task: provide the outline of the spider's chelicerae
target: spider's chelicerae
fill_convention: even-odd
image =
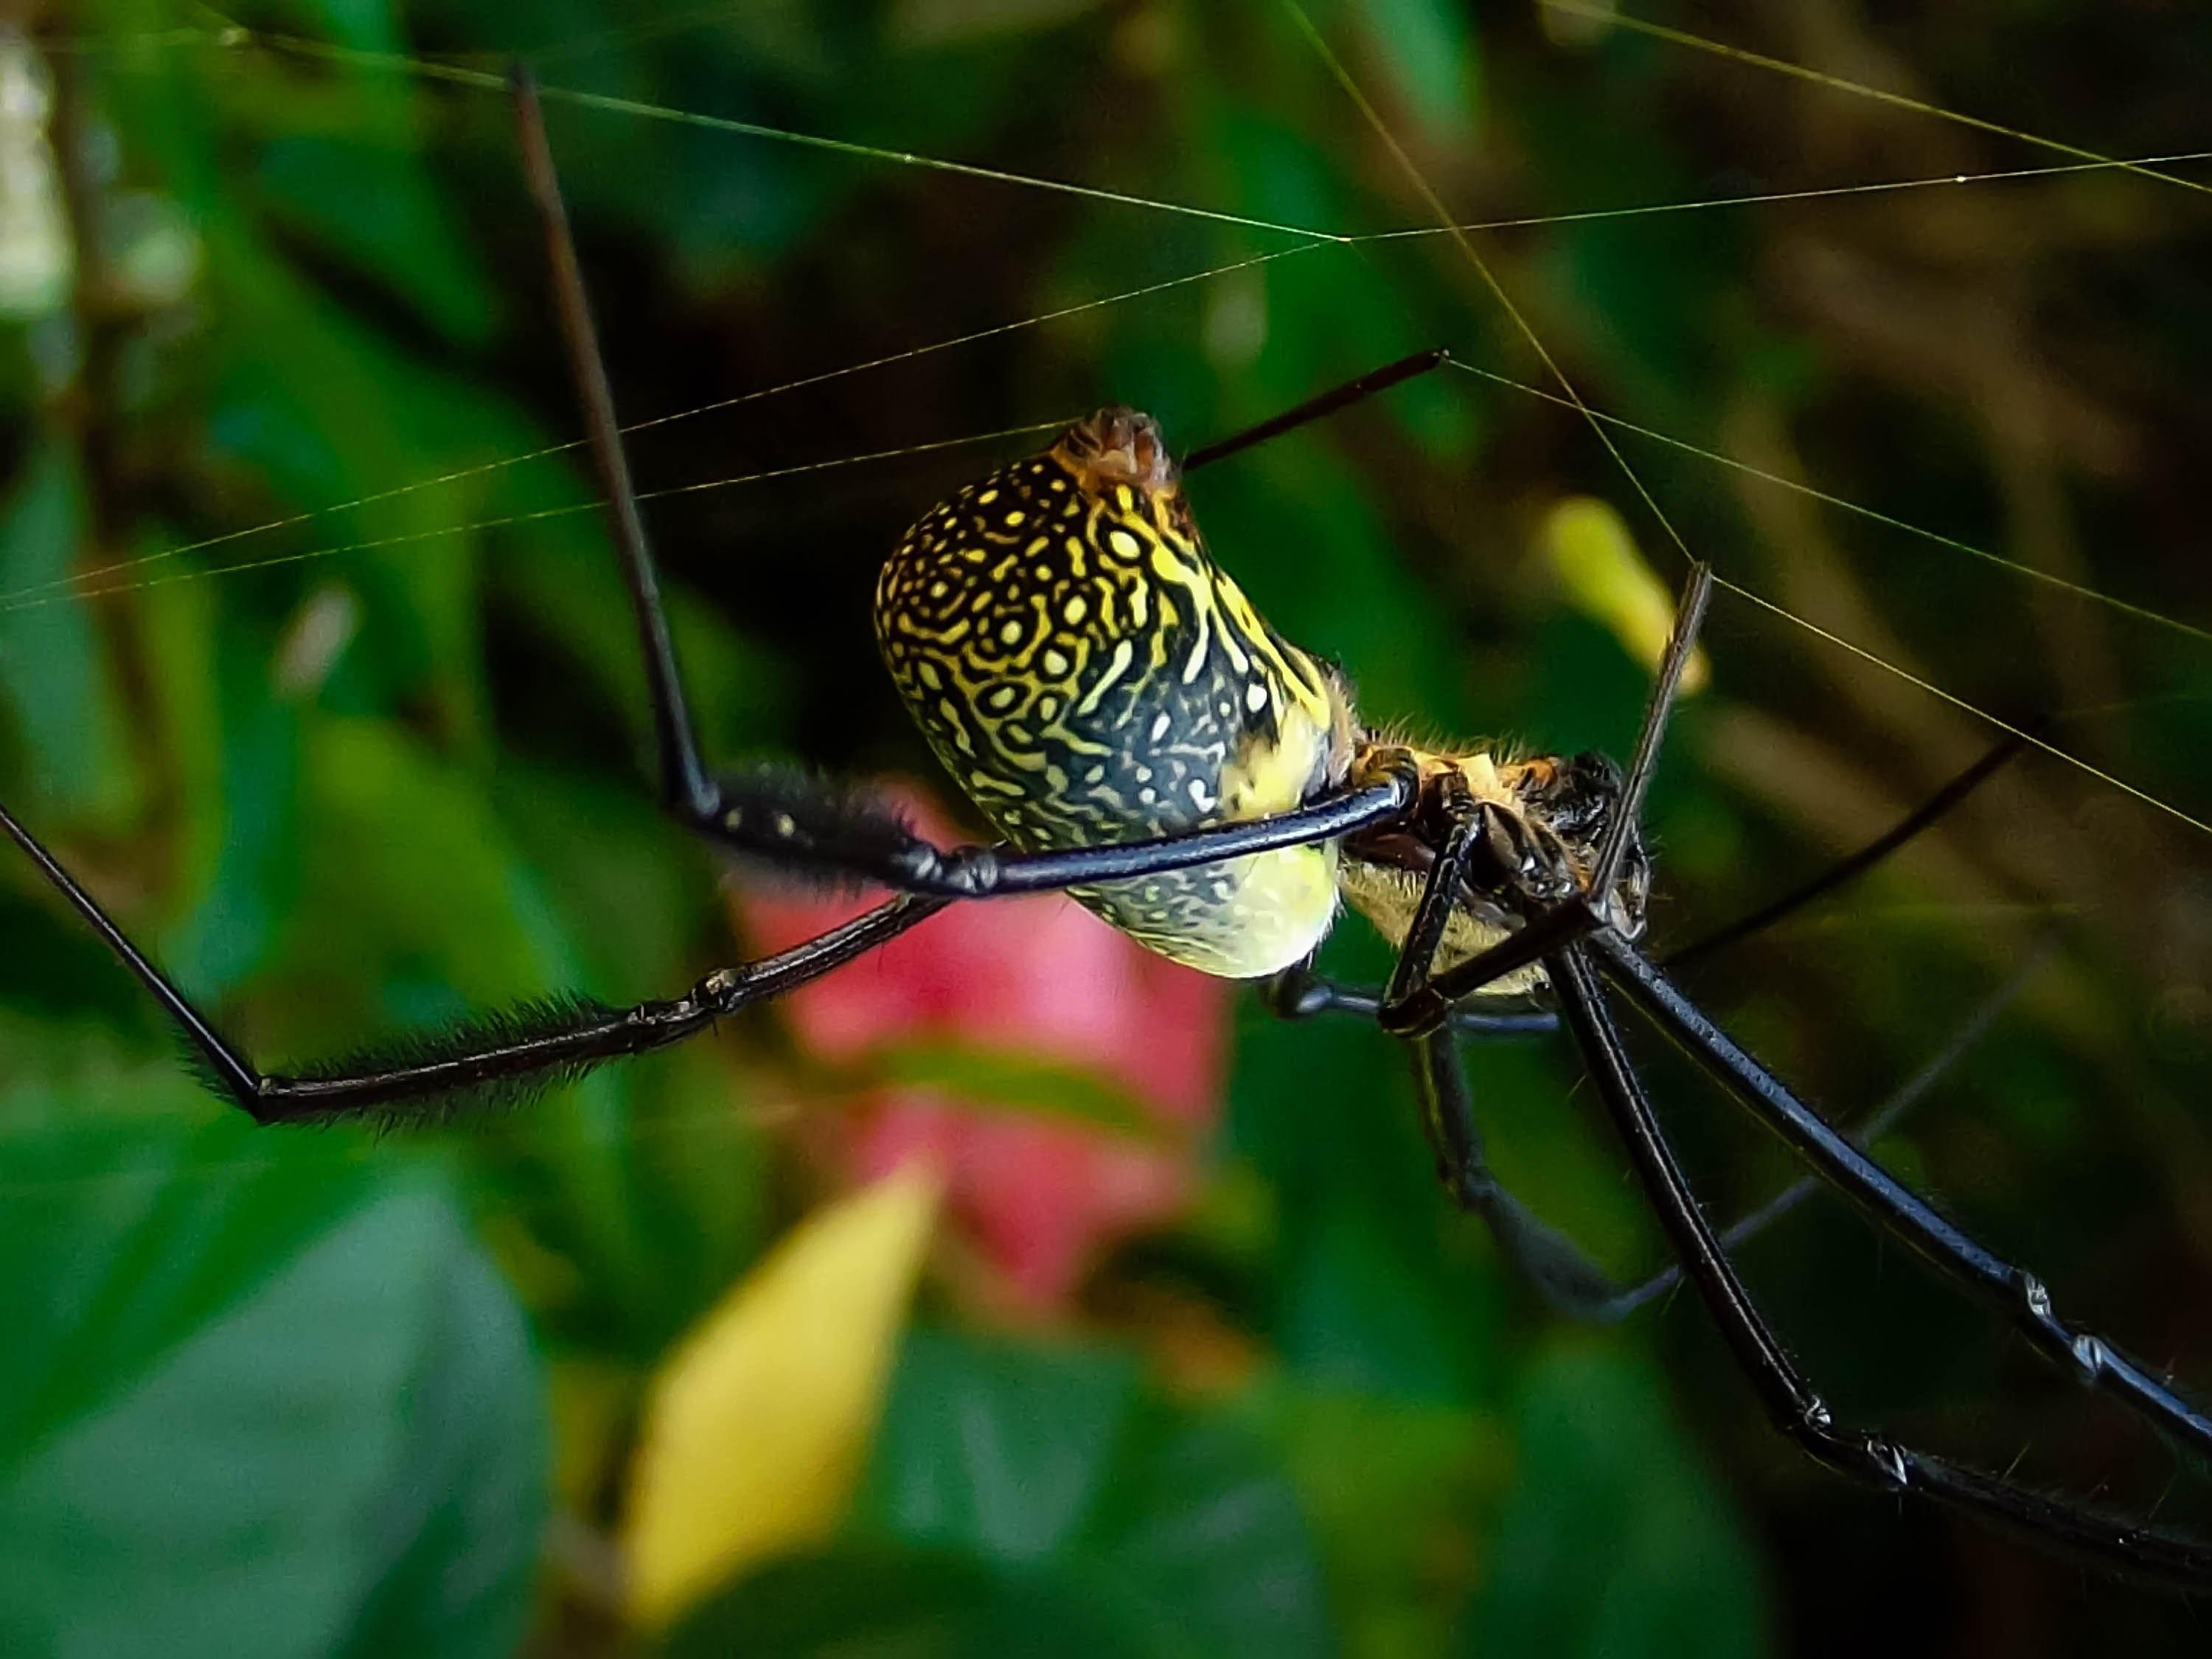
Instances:
[[[956,902],[1061,890],[1154,951],[1213,975],[1265,981],[1270,1006],[1290,1017],[1362,1014],[1406,1046],[1443,1184],[1543,1294],[1573,1310],[1602,1316],[1639,1304],[1651,1287],[1624,1292],[1498,1185],[1486,1169],[1457,1046],[1462,1036],[1564,1027],[1578,1049],[1678,1259],[1665,1279],[1694,1285],[1775,1425],[1823,1464],[1887,1492],[1923,1496],[2122,1576],[2212,1590],[2212,1543],[2065,1502],[1838,1421],[1751,1301],[1661,1132],[1613,1018],[1615,994],[1659,1025],[1831,1185],[2002,1317],[2044,1356],[2198,1453],[2212,1453],[2212,1415],[2154,1371],[2060,1317],[2037,1278],[1990,1251],[1873,1161],[1697,1008],[1638,948],[1650,878],[1637,813],[1710,587],[1704,568],[1692,573],[1632,763],[1431,751],[1370,731],[1341,677],[1273,631],[1207,553],[1181,483],[1185,472],[1436,366],[1440,352],[1407,359],[1177,462],[1149,416],[1110,407],[927,512],[884,566],[874,619],[885,663],[931,746],[1006,844],[941,850],[865,804],[782,774],[713,775],[698,752],[533,96],[519,95],[526,159],[547,228],[556,301],[643,648],[666,809],[708,842],[786,869],[879,883],[896,896],[860,918],[772,957],[710,974],[684,995],[621,1011],[579,999],[496,1016],[419,1042],[404,1058],[264,1073],[222,1036],[17,819],[0,809],[0,823],[167,1012],[216,1087],[267,1125],[366,1115],[400,1122],[434,1118],[680,1040],[845,964]],[[1395,970],[1378,994],[1345,989],[1306,970],[1344,903],[1364,915],[1397,949]]]

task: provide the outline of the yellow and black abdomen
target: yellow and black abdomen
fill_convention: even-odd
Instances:
[[[913,526],[894,551],[878,580],[876,617],[880,647],[896,683],[939,758],[988,819],[1018,848],[1054,850],[1135,840],[1285,811],[1340,777],[1350,750],[1350,714],[1333,679],[1266,625],[1203,548],[1155,423],[1127,410],[1108,410],[1072,428],[1049,450],[965,488]],[[1188,871],[1076,890],[1080,902],[1164,956],[1227,977],[1261,975],[1298,959],[1326,933],[1335,908],[1334,847],[1291,848]]]

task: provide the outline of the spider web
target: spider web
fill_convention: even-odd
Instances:
[[[1919,173],[1847,161],[1833,181],[1782,189],[1737,188],[1478,218],[1445,198],[1399,143],[1403,112],[1360,113],[1375,75],[1335,59],[1342,18],[1318,26],[1294,12],[1339,140],[1366,125],[1378,143],[1374,188],[1358,228],[1302,215],[1263,216],[1069,177],[1046,177],[600,91],[581,83],[606,38],[556,43],[535,54],[580,82],[547,88],[575,122],[556,143],[586,153],[609,124],[678,125],[730,147],[799,148],[822,162],[896,179],[922,174],[1028,196],[1124,235],[1164,223],[1206,232],[1191,252],[1237,244],[1234,257],[1188,258],[1172,274],[931,338],[817,364],[801,374],[634,418],[629,430],[646,447],[709,416],[773,416],[778,400],[960,362],[981,349],[1045,352],[1128,317],[1198,298],[1210,323],[1234,315],[1238,297],[1279,270],[1324,268],[1334,283],[1385,282],[1403,261],[1483,263],[1485,247],[1508,250],[1505,273],[1464,289],[1465,316],[1439,325],[1460,358],[1453,378],[1529,404],[1558,405],[1587,428],[1589,454],[1570,466],[1588,488],[1650,510],[1649,538],[1712,560],[1746,612],[1734,625],[1759,634],[1761,664],[1836,654],[1814,678],[1835,680],[1875,730],[1910,731],[1932,756],[1955,751],[1972,722],[1928,740],[1940,704],[1995,730],[2025,726],[1897,635],[1846,576],[1798,585],[1741,562],[1741,536],[1710,533],[1709,497],[1739,489],[1757,535],[1802,534],[1829,547],[1850,519],[1939,558],[2103,620],[2170,642],[2171,659],[2200,672],[2212,635],[2200,621],[2057,562],[2039,562],[1830,485],[1784,441],[1747,449],[1702,441],[1631,403],[1585,393],[1552,359],[1553,306],[1527,288],[1530,240],[1577,227],[1698,223],[1767,211],[1838,210],[1902,200],[1972,203],[2001,192],[2094,188],[2179,217],[2201,212],[2204,184],[2188,172],[2212,151],[2113,156],[1656,25],[1644,31],[1668,49],[1717,54],[1732,74],[1811,77],[1820,98],[1881,105],[1886,119],[1963,124],[1984,142],[1972,165]],[[574,468],[566,442],[394,478],[384,489],[148,551],[70,576],[0,592],[0,615],[41,613],[131,592],[396,551],[428,559],[498,529],[526,539],[532,527],[599,510],[580,486],[572,501],[514,513],[468,514],[388,535],[331,538],[318,533],[375,507],[527,468]],[[69,49],[126,71],[161,58],[210,77],[296,76],[302,69],[416,81],[432,108],[495,122],[502,83],[495,53],[408,57],[264,33],[211,15],[204,22],[130,39],[82,38]],[[1784,724],[1737,714],[1736,782],[1844,844],[1883,815],[1849,790],[1880,771],[1833,764]],[[1030,421],[655,484],[647,500],[714,496],[783,480],[843,489],[848,477],[948,451],[957,477],[1064,422],[1079,406],[1042,404]],[[2204,803],[2085,740],[2078,725],[2201,694],[2186,684],[2144,690],[2119,684],[2063,711],[2078,723],[2030,734],[2045,752],[2193,832],[2207,832]],[[1952,897],[1923,908],[1954,921],[2018,914],[2018,888],[1940,848],[1929,855]],[[726,13],[715,7],[654,20],[619,33],[643,40],[717,26]],[[1427,318],[1408,318],[1404,345],[1429,343]],[[2164,833],[2133,827],[2134,846],[2165,848]],[[2033,614],[2010,598],[2012,626],[2030,627]],[[1645,28],[1606,13],[1608,28]],[[2059,910],[2087,902],[2062,890]]]
[[[1270,220],[1064,179],[1042,178],[576,88],[548,86],[547,100],[611,116],[684,124],[742,141],[794,145],[865,163],[942,173],[1137,211],[1175,216],[1292,240],[1269,252],[634,422],[626,430],[636,434],[928,356],[1244,272],[1298,254],[1416,239],[1449,238],[1471,262],[1536,358],[1541,372],[1524,379],[1479,361],[1462,360],[1458,369],[1527,397],[1564,400],[1583,417],[1668,539],[1691,551],[1612,434],[1632,434],[1821,501],[2154,625],[2212,644],[2212,629],[1892,514],[1583,402],[1503,287],[1490,276],[1473,237],[1481,233],[1839,198],[2118,172],[2202,194],[2207,186],[2170,167],[2208,159],[2212,152],[2118,158],[1595,7],[1547,0],[1547,9],[1708,52],[1764,71],[1800,76],[1840,97],[1867,98],[1934,119],[1951,121],[2071,160],[2047,164],[1462,222],[1454,218],[1300,9],[1286,9],[1437,217],[1435,226],[1358,233]],[[376,504],[562,454],[574,442],[500,458],[106,565],[100,569],[0,592],[0,613],[141,587],[422,543],[594,511],[593,503],[475,519],[439,528],[268,553],[243,554],[239,545]],[[84,54],[269,52],[496,95],[504,88],[501,74],[462,62],[339,47],[218,20],[206,27],[72,43]],[[1721,571],[1723,588],[1780,620],[2018,737],[2208,835],[2212,826],[2187,808],[1978,704],[1973,698]],[[678,484],[647,493],[647,498],[714,490],[1048,431],[1067,417],[1057,415],[1021,426]],[[720,12],[711,9],[640,25],[622,33],[647,39],[714,22]],[[234,550],[216,562],[153,574],[146,567],[219,549]],[[585,42],[551,48],[552,61],[573,60]]]

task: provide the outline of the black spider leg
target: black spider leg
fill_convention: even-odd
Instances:
[[[699,750],[659,592],[658,575],[635,500],[610,389],[533,84],[520,68],[511,78],[524,165],[545,236],[556,313],[583,408],[588,442],[636,623],[651,701],[662,804],[678,822],[711,842],[787,868],[869,880],[904,892],[952,898],[1006,896],[1187,868],[1245,854],[1324,842],[1393,819],[1412,804],[1414,782],[1405,774],[1336,793],[1276,817],[1151,839],[1048,854],[1020,854],[988,848],[937,848],[884,813],[832,796],[785,771],[719,780],[709,772]],[[1397,380],[1420,370],[1394,365]]]
[[[346,1065],[295,1074],[264,1073],[228,1042],[27,828],[0,806],[0,825],[167,1013],[207,1080],[263,1124],[309,1121],[358,1115],[380,1115],[393,1122],[443,1116],[457,1098],[490,1098],[532,1084],[570,1079],[599,1063],[678,1042],[752,1004],[779,996],[876,948],[941,908],[947,901],[901,896],[841,927],[762,961],[709,974],[682,997],[620,1009],[573,998],[492,1016],[460,1030],[411,1040],[395,1063]]]
[[[1656,768],[1663,734],[1710,601],[1713,580],[1709,565],[1695,561],[1680,599],[1631,763],[1585,887],[1565,898],[1534,911],[1523,926],[1468,960],[1426,979],[1399,1000],[1387,998],[1378,1017],[1385,1030],[1400,1036],[1418,1035],[1443,1025],[1457,1001],[1577,940],[1613,926],[1613,887],[1635,831],[1641,805]]]
[[[2025,958],[2003,981],[1976,1007],[1935,1054],[1882,1103],[1848,1132],[1851,1142],[1864,1150],[1896,1127],[1980,1041],[2055,953],[2058,938],[2054,933]],[[1731,1251],[1762,1234],[1816,1194],[1829,1189],[1820,1176],[1808,1173],[1799,1177],[1719,1233],[1723,1245]],[[1682,1269],[1677,1262],[1617,1293],[1592,1316],[1603,1321],[1619,1320],[1673,1290],[1682,1280]]]
[[[1590,1323],[1616,1323],[1673,1291],[1684,1276],[1678,1262],[1626,1285],[1601,1268],[1568,1234],[1547,1223],[1501,1182],[1487,1165],[1462,1054],[1441,1030],[1420,1039],[1414,1077],[1420,1111],[1442,1173],[1464,1206],[1480,1214],[1510,1264],[1556,1313]],[[1893,1129],[1983,1037],[2051,955],[2055,939],[2032,953],[1898,1090],[1849,1132],[1863,1149]],[[1827,1187],[1808,1173],[1725,1228],[1718,1237],[1732,1250],[1756,1238]],[[1337,999],[1301,1010],[1281,1007],[1282,975],[1266,988],[1271,1010],[1289,1019],[1338,1011],[1373,1018],[1380,1006],[1380,994],[1346,993],[1325,981],[1307,981]],[[1553,1030],[1555,1015],[1474,1015],[1460,1009],[1449,1029],[1456,1036],[1496,1034],[1468,1020],[1496,1020],[1512,1036],[1529,1033],[1512,1022],[1540,1018]]]
[[[2025,739],[2009,734],[1871,841],[1798,885],[1659,958],[1670,969],[1713,953],[1766,930],[1864,874],[1932,827],[2027,747]],[[1376,1019],[1382,1006],[1381,991],[1352,987],[1316,974],[1307,963],[1279,971],[1263,984],[1262,995],[1270,1011],[1284,1019],[1300,1020],[1333,1012]],[[1486,1012],[1462,1004],[1450,1012],[1450,1027],[1465,1036],[1500,1037],[1551,1034],[1559,1029],[1557,1016],[1549,1010],[1534,1007],[1509,1012]]]
[[[2035,1275],[1994,1254],[1887,1172],[1785,1086],[1675,988],[1663,973],[1618,937],[1599,933],[1586,946],[1606,977],[1718,1079],[1753,1116],[1790,1146],[1823,1179],[1863,1210],[1883,1230],[1911,1247],[1975,1297],[2005,1317],[2036,1351],[2084,1384],[2106,1393],[2133,1413],[2175,1435],[2200,1454],[2212,1452],[2212,1415],[2106,1340],[2070,1328],[2055,1311],[2048,1290]]]
[[[1489,1167],[1474,1113],[1471,1088],[1454,1032],[1445,1024],[1405,1038],[1424,1127],[1441,1182],[1457,1206],[1479,1218],[1514,1269],[1562,1311],[1590,1316],[1617,1291],[1617,1287],[1571,1240],[1536,1217],[1499,1182]],[[1396,1008],[1425,985],[1451,917],[1462,904],[1468,871],[1479,856],[1511,869],[1519,863],[1519,844],[1505,818],[1471,795],[1463,781],[1449,774],[1440,781],[1437,804],[1450,824],[1427,877],[1379,1009]]]
[[[2030,738],[2021,731],[2008,733],[1882,834],[1794,889],[1663,956],[1664,964],[1673,969],[1715,953],[1763,930],[1857,878],[1940,820],[2028,746]]]
[[[1425,1125],[1449,1185],[1455,1182],[1466,1207],[1480,1207],[1508,1257],[1555,1311],[1593,1322],[1615,1322],[1672,1291],[1682,1279],[1678,1264],[1626,1286],[1613,1280],[1566,1236],[1526,1207],[1489,1170],[1466,1077],[1455,1048],[1427,1040],[1414,1072]],[[1868,870],[1935,823],[2022,747],[2016,738],[1998,744],[1867,845],[1805,884],[1727,924],[1667,960],[1668,964],[1705,952],[1711,942],[1732,942],[1777,922]],[[1912,1077],[1850,1133],[1863,1148],[1893,1128],[1982,1036],[2049,957],[2049,944],[2032,953]],[[1300,1020],[1332,1013],[1379,1019],[1385,994],[1340,985],[1299,964],[1273,975],[1262,987],[1263,1002],[1279,1018]],[[1489,1039],[1547,1034],[1559,1029],[1558,1015],[1546,1009],[1495,1013],[1461,1005],[1449,1014],[1449,1029],[1457,1036]],[[1762,1234],[1824,1187],[1819,1177],[1807,1174],[1726,1229],[1720,1237],[1732,1249]]]
[[[1864,874],[1931,828],[2027,746],[2024,738],[2009,734],[1871,841],[1798,885],[1658,958],[1669,969],[1713,954],[1774,926]],[[1263,983],[1262,994],[1269,1011],[1284,1019],[1300,1020],[1336,1012],[1370,1019],[1379,1017],[1382,992],[1348,985],[1314,973],[1309,964],[1298,964],[1282,970]],[[1556,1013],[1534,1006],[1509,1012],[1487,1012],[1461,1004],[1451,1012],[1450,1027],[1465,1036],[1497,1037],[1547,1035],[1559,1029]]]
[[[1187,474],[1329,416],[1418,376],[1437,370],[1451,361],[1448,349],[1437,347],[1412,354],[1316,395],[1287,410],[1190,452],[1182,459],[1182,471]]]
[[[1417,1100],[1442,1181],[1456,1204],[1481,1221],[1511,1270],[1558,1314],[1583,1321],[1603,1323],[1622,1316],[1633,1309],[1621,1305],[1622,1288],[1573,1238],[1540,1218],[1500,1182],[1490,1167],[1478,1124],[1464,1056],[1451,1030],[1441,1028],[1402,1040],[1411,1053]]]
[[[1601,933],[1589,945],[1569,945],[1546,960],[1564,1015],[1635,1165],[1638,1177],[1685,1269],[1776,1426],[1819,1462],[1890,1492],[1917,1494],[2104,1569],[2132,1578],[2194,1591],[2212,1588],[2212,1544],[2060,1501],[1959,1464],[1919,1452],[1881,1434],[1842,1426],[1766,1324],[1705,1220],[1647,1101],[1602,996],[1587,951],[1616,943]]]
[[[1456,1203],[1482,1221],[1509,1261],[1539,1291],[1569,1313],[1595,1316],[1619,1289],[1573,1242],[1535,1216],[1500,1183],[1488,1167],[1464,1065],[1450,1029],[1454,1001],[1536,960],[1559,942],[1603,924],[1612,913],[1611,893],[1657,754],[1663,728],[1711,593],[1710,571],[1698,564],[1684,594],[1638,739],[1635,760],[1598,853],[1587,891],[1534,915],[1522,929],[1445,975],[1434,975],[1434,959],[1451,920],[1463,904],[1468,874],[1479,856],[1487,861],[1484,888],[1515,887],[1540,878],[1538,863],[1516,819],[1475,799],[1463,780],[1449,773],[1439,781],[1436,805],[1448,823],[1375,1016],[1384,1030],[1407,1040],[1423,1124],[1443,1182]],[[1542,942],[1514,959],[1511,948],[1531,934]]]
[[[1267,1010],[1281,1019],[1300,1021],[1328,1014],[1345,1014],[1371,1021],[1378,1018],[1384,994],[1379,990],[1346,985],[1313,972],[1308,965],[1298,964],[1278,972],[1261,982],[1261,994]],[[1495,1012],[1462,1006],[1450,1012],[1449,1028],[1461,1035],[1494,1038],[1550,1035],[1560,1029],[1557,1014],[1547,1009],[1532,1007]]]

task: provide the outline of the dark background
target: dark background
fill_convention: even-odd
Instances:
[[[641,708],[612,572],[574,456],[469,471],[566,441],[574,422],[501,103],[465,76],[530,53],[551,87],[1360,235],[1435,222],[1321,58],[1273,4],[532,3],[12,8],[1,360],[0,775],[9,800],[258,1054],[325,1054],[461,1009],[574,985],[616,1000],[665,994],[729,958],[732,924],[702,853],[654,818],[639,767]],[[1188,1219],[1124,1243],[1077,1291],[1018,1321],[934,1279],[903,1359],[878,1471],[961,1407],[1040,1462],[1019,1486],[1047,1508],[1050,1447],[1091,1448],[1089,1540],[932,1534],[867,1509],[848,1540],[757,1587],[752,1650],[828,1651],[861,1589],[912,1598],[945,1646],[913,1650],[2057,1654],[2201,1646],[2198,1615],[1826,1477],[1768,1433],[1692,1299],[1588,1332],[1547,1316],[1431,1188],[1396,1055],[1358,1028],[1279,1028],[1235,1002],[1235,1061]],[[789,1034],[770,1021],[428,1139],[251,1135],[196,1091],[100,949],[26,872],[0,880],[0,1307],[21,1334],[0,1396],[0,1553],[18,1547],[17,1632],[52,1650],[614,1651],[623,1638],[592,1593],[641,1389],[670,1343],[819,1194],[821,1168],[742,1106],[789,1092]],[[1361,0],[1316,21],[1577,388],[1594,407],[1888,516],[1880,523],[1632,432],[1615,441],[1689,545],[1730,580],[2053,743],[2181,812],[2212,818],[2202,490],[2212,436],[2212,170],[2053,175],[1705,207],[1715,199],[2067,166],[2082,158],[1589,18],[1526,6]],[[1844,897],[1700,965],[1703,1003],[1840,1118],[1899,1086],[2047,939],[2049,963],[1881,1152],[2001,1248],[2034,1264],[2065,1310],[2212,1389],[2212,1000],[2206,831],[2045,754],[2014,764],[1936,832]],[[933,775],[874,659],[867,596],[907,521],[1023,438],[726,486],[726,478],[992,434],[1114,399],[1196,443],[1419,346],[1549,390],[1553,380],[1466,258],[1439,236],[1294,254],[640,433],[636,463],[710,747],[849,772]],[[623,410],[634,419],[723,400],[1296,246],[1278,232],[556,101],[553,137]],[[1573,410],[1448,371],[1210,473],[1193,489],[1218,555],[1285,633],[1342,662],[1371,719],[1618,752],[1633,735],[1645,666],[1577,605],[1544,554],[1548,515],[1596,495],[1622,514],[1655,568],[1681,562]],[[1707,633],[1714,683],[1682,710],[1650,807],[1662,947],[1745,909],[1863,842],[1997,735],[1958,707],[1728,592]],[[1742,1254],[1787,1338],[1844,1410],[2038,1485],[2180,1522],[2209,1519],[2198,1475],[1823,1199]],[[2210,145],[2211,27],[2195,7],[1732,3],[1643,9],[1726,43],[2112,158]],[[1497,1160],[1520,1192],[1625,1273],[1660,1259],[1618,1154],[1553,1044],[1476,1055]],[[362,1379],[359,1420],[173,1440],[154,1399],[316,1357]],[[1785,1160],[1640,1036],[1668,1125],[1717,1217],[1788,1178]],[[1229,1524],[1132,1595],[1136,1627],[1073,1617],[1114,1552],[1207,1509],[1222,1490],[1281,1502],[1274,1533]],[[333,1521],[353,1463],[376,1452],[374,1540]],[[1346,928],[1330,961],[1374,973],[1372,943]]]

